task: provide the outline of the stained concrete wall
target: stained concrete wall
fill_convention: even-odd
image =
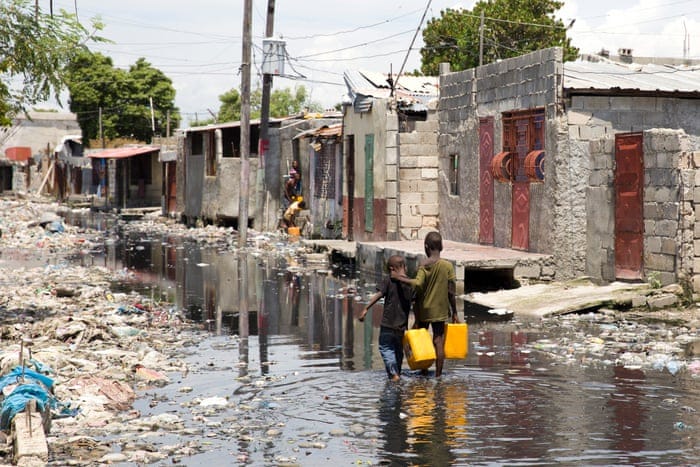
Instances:
[[[387,164],[387,160],[393,161],[397,146],[398,120],[396,113],[391,106],[391,101],[387,99],[375,99],[370,112],[356,113],[351,106],[345,106],[344,123],[344,135],[354,138],[354,180],[353,193],[348,193],[345,186],[343,197],[353,196],[354,202],[352,239],[356,241],[396,240],[398,236],[396,214],[388,214],[387,184],[398,179],[398,164]],[[365,137],[370,134],[374,135],[373,182],[374,199],[372,200],[374,228],[368,232],[365,220],[369,214],[365,209],[365,175],[367,170],[365,162]],[[345,200],[344,207],[348,204]],[[389,230],[390,224],[393,230]]]
[[[439,125],[436,106],[429,109],[426,121],[414,121],[415,129],[410,132],[402,132],[398,134],[398,151],[387,150],[387,165],[398,164],[398,181],[387,180],[387,214],[389,221],[388,230],[392,230],[394,218],[397,214],[398,228],[401,239],[424,239],[428,232],[438,229],[439,202],[438,195],[438,180],[440,173],[447,174],[447,169],[440,172],[437,148],[437,138]]]
[[[585,236],[583,227],[585,223],[584,183],[578,170],[582,165],[583,154],[571,154],[568,150],[568,135],[563,131],[561,109],[562,49],[551,48],[461,72],[440,74],[439,134],[438,145],[440,176],[439,183],[440,229],[446,239],[472,243],[479,243],[480,201],[479,118],[494,117],[494,153],[500,152],[503,145],[502,113],[527,109],[544,109],[546,122],[545,133],[546,171],[544,183],[530,183],[530,212],[529,251],[554,255],[558,260],[557,276],[568,277],[575,275],[576,258],[580,260],[585,256]],[[512,222],[512,188],[510,183],[494,182],[494,246],[511,248]],[[451,154],[460,155],[459,184],[461,191],[459,196],[450,195],[449,184],[446,175]]]
[[[56,146],[65,135],[78,135],[82,133],[75,114],[62,112],[29,112],[29,119],[23,116],[13,120],[13,126],[5,128],[0,128],[0,158],[5,158],[5,149],[14,146],[27,146],[32,148],[32,154],[51,154]]]
[[[556,265],[555,278],[562,279],[584,275],[603,280],[615,280],[613,171],[614,165],[614,134],[623,132],[645,131],[645,227],[644,274],[656,276],[665,284],[679,279],[679,275],[695,274],[685,265],[694,261],[689,244],[688,217],[680,223],[679,212],[689,211],[691,207],[683,208],[678,193],[682,192],[681,181],[692,174],[683,174],[678,161],[683,160],[678,151],[697,151],[700,146],[700,121],[696,117],[700,101],[667,97],[565,95],[561,49],[547,49],[530,54],[458,73],[442,73],[441,81],[439,153],[441,174],[445,173],[449,154],[459,154],[463,163],[459,172],[460,196],[450,196],[446,176],[440,179],[440,229],[447,239],[477,243],[479,228],[479,117],[494,117],[494,153],[501,152],[503,131],[502,112],[544,108],[546,123],[545,138],[546,170],[544,184],[530,184],[530,240],[529,251],[554,255]],[[506,183],[494,183],[494,246],[510,247],[512,188]],[[680,133],[676,130],[657,130],[658,127],[684,128]]]

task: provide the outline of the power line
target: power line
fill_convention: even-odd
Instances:
[[[381,42],[386,40],[413,32],[413,29],[404,31],[380,38],[375,40],[341,48],[328,51],[311,54],[303,56],[295,57],[298,59],[305,59],[310,57],[314,57],[342,51],[349,50],[355,48],[363,47]]]
[[[311,39],[321,37],[332,37],[340,35],[360,31],[358,30],[369,29],[378,26],[384,25],[391,22],[416,13],[421,11],[423,9],[418,9],[402,15],[384,20],[379,22],[368,25],[363,26],[359,26],[353,29],[343,30],[331,33],[322,33],[310,35],[303,36],[289,37],[284,38],[288,40],[292,40]]]
[[[382,57],[404,53],[411,49],[400,49],[393,51],[379,54],[359,56],[359,57],[338,58],[318,59],[304,59],[305,62],[337,62],[350,61],[363,60],[365,59]],[[299,58],[293,58],[291,59],[297,61]]]

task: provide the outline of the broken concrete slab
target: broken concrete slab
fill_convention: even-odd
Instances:
[[[13,420],[14,446],[15,462],[19,462],[22,458],[38,458],[44,461],[48,461],[48,447],[44,431],[43,422],[41,414],[37,412],[21,412]]]
[[[511,311],[517,316],[542,318],[547,316],[564,314],[594,308],[624,304],[630,306],[637,297],[643,296],[651,290],[651,285],[644,283],[630,283],[614,282],[607,285],[597,285],[585,278],[572,281],[530,285],[514,289],[483,293],[476,292],[460,296],[462,300],[491,309],[506,309]]]

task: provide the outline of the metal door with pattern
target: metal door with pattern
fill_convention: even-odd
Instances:
[[[615,201],[615,274],[618,279],[634,280],[642,278],[643,256],[643,235],[644,231],[643,208],[643,192],[644,174],[643,151],[643,138],[642,133],[628,133],[626,134],[617,134],[615,140],[615,162],[614,179]]]
[[[480,198],[479,196],[480,208],[479,243],[492,245],[494,242],[494,181],[491,169],[492,156],[493,152],[494,126],[494,117],[480,118],[479,129],[479,150],[480,162],[479,166],[480,180]]]

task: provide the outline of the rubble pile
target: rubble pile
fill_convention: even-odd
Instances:
[[[559,363],[591,366],[598,365],[620,365],[630,369],[666,371],[673,376],[681,371],[687,372],[693,377],[700,378],[700,318],[696,309],[683,311],[668,310],[656,313],[636,311],[601,310],[595,313],[572,314],[543,319],[538,325],[542,334],[549,337],[539,339],[526,347],[542,352]]]
[[[53,452],[66,454],[65,443],[73,444],[91,443],[89,460],[95,461],[112,450],[109,445],[100,446],[96,439],[108,433],[126,430],[124,424],[140,415],[131,409],[137,389],[166,382],[168,373],[187,371],[186,365],[171,355],[171,349],[176,349],[196,339],[188,331],[190,327],[182,316],[163,303],[155,303],[137,295],[112,293],[108,287],[111,273],[107,269],[93,267],[89,269],[71,266],[49,266],[44,268],[0,270],[3,277],[13,277],[14,286],[3,288],[0,294],[0,311],[3,317],[0,334],[3,344],[0,356],[0,373],[5,375],[22,362],[32,362],[55,381],[54,394],[64,409],[75,409],[65,417],[55,414],[48,440]]]

